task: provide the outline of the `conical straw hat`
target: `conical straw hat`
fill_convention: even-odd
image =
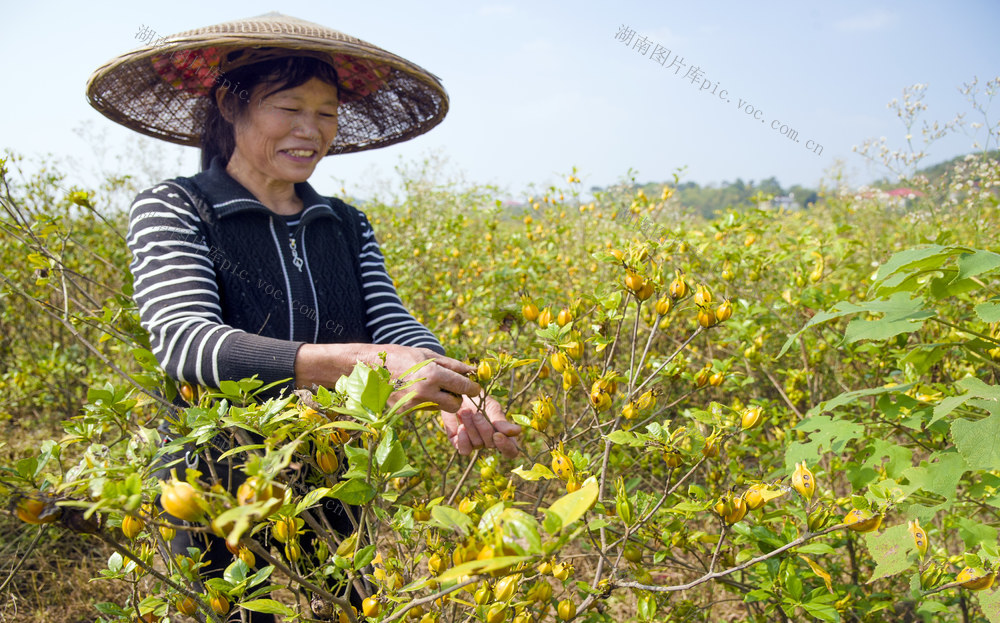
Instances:
[[[87,83],[87,95],[91,105],[111,120],[144,134],[181,145],[199,146],[210,103],[208,97],[215,83],[241,94],[238,84],[227,84],[226,72],[248,64],[280,56],[297,55],[318,57],[336,67],[340,81],[339,130],[328,154],[356,152],[401,142],[422,134],[442,121],[448,109],[448,96],[437,77],[409,61],[359,39],[313,23],[277,13],[268,14],[178,33],[117,57],[94,72]]]

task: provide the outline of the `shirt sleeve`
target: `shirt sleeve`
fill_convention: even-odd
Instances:
[[[172,185],[160,184],[140,192],[130,208],[127,243],[133,258],[130,267],[134,279],[133,298],[138,307],[141,325],[150,335],[150,349],[166,373],[175,379],[217,388],[221,380],[238,380],[255,375],[266,384],[294,377],[294,358],[302,343],[283,340],[248,333],[224,323],[212,254],[201,233],[200,220],[194,207]]]
[[[374,343],[385,343],[427,348],[444,356],[445,350],[436,336],[408,312],[404,306],[386,269],[385,262],[371,225],[364,213],[357,209],[361,222],[362,244],[359,258],[366,309],[366,325]]]

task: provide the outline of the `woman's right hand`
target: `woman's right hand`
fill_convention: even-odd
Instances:
[[[475,370],[472,365],[439,354],[429,349],[410,347],[392,344],[303,344],[297,354],[295,364],[295,379],[298,386],[308,387],[314,384],[332,388],[341,376],[350,374],[358,360],[374,367],[380,364],[378,353],[386,352],[385,365],[394,379],[400,378],[404,381],[419,379],[399,396],[395,396],[389,400],[399,400],[406,392],[416,391],[406,408],[429,401],[443,411],[456,412],[462,407],[462,395],[478,396],[482,391],[482,387],[467,376]],[[412,366],[429,359],[433,360],[407,377],[402,377]]]

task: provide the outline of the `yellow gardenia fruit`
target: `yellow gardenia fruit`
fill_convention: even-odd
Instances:
[[[496,583],[493,591],[496,601],[503,602],[509,601],[514,595],[518,587],[521,577],[520,573],[500,578]]]
[[[675,279],[669,284],[668,292],[672,298],[676,300],[684,298],[687,293],[687,285],[679,271],[677,271]]]
[[[665,296],[661,296],[656,303],[655,307],[655,311],[660,315],[665,315],[670,312],[672,305],[672,299]]]
[[[966,567],[957,575],[955,581],[959,583],[964,588],[975,591],[985,590],[989,588],[993,585],[996,575],[995,571],[988,573],[980,569]]]
[[[857,509],[852,509],[843,519],[842,523],[846,524],[849,529],[856,532],[870,532],[878,529],[882,520],[882,515],[873,513],[869,510]]]
[[[697,316],[698,322],[700,326],[707,329],[717,324],[718,322],[715,314],[710,310],[699,308]]]
[[[731,505],[731,510],[724,518],[725,522],[729,525],[735,524],[744,518],[748,509],[747,505],[743,497],[733,498]]]
[[[644,284],[636,294],[637,298],[641,301],[644,301],[650,298],[655,292],[654,284],[648,281],[644,283]]]
[[[484,360],[479,362],[477,369],[477,376],[480,383],[487,382],[492,379],[493,375],[492,367],[488,360]]]
[[[559,326],[562,327],[569,323],[573,321],[573,316],[570,310],[566,308],[560,310],[557,316],[557,320],[556,321]]]
[[[693,298],[695,304],[701,307],[706,307],[712,303],[712,296],[706,285],[698,285]]]
[[[554,474],[561,479],[568,480],[574,473],[574,466],[570,458],[564,453],[562,444],[560,441],[559,448],[551,451],[551,467]]]
[[[537,306],[532,303],[527,303],[522,308],[522,314],[526,321],[531,322],[536,320],[539,316],[539,310]]]
[[[748,510],[756,510],[764,505],[766,501],[762,493],[765,488],[765,486],[761,484],[755,484],[750,487],[744,495],[744,499]]]
[[[629,270],[626,275],[625,284],[628,289],[634,293],[638,293],[644,286],[645,282],[642,276],[633,271]]]
[[[131,540],[136,538],[142,531],[145,525],[144,521],[141,519],[127,514],[123,519],[121,525],[121,529],[124,535]]]
[[[336,472],[339,466],[339,459],[335,451],[329,449],[323,450],[322,449],[317,451],[315,456],[316,464],[323,473],[330,474]]]
[[[568,365],[568,358],[566,354],[560,351],[557,351],[550,356],[550,362],[553,369],[557,372],[564,372]]]
[[[362,612],[367,617],[376,617],[381,611],[382,606],[376,596],[369,596],[362,601]]]
[[[745,409],[744,410],[741,417],[741,426],[744,431],[750,430],[758,426],[762,420],[762,407],[756,405]]]
[[[187,616],[193,616],[197,611],[197,604],[193,598],[189,597],[184,597],[183,599],[179,599],[175,602],[175,606],[179,612]]]
[[[630,400],[622,409],[622,416],[627,420],[633,419],[639,415],[639,409],[636,403]]]
[[[919,524],[919,520],[912,520],[908,522],[908,529],[913,538],[915,546],[921,559],[925,557],[928,547],[928,539],[925,531]]]
[[[186,482],[173,479],[169,481],[161,482],[161,494],[160,501],[161,505],[168,513],[181,520],[192,522],[197,522],[203,517],[203,511],[200,505],[200,495],[191,485]]]
[[[573,619],[576,615],[577,611],[576,603],[568,599],[560,601],[557,607],[557,612],[560,619],[566,621]]]
[[[809,502],[815,493],[815,482],[813,474],[806,466],[804,461],[796,465],[791,481],[792,487],[802,495]]]
[[[545,329],[551,322],[551,314],[550,309],[546,308],[541,311],[537,319],[540,328]]]
[[[718,322],[723,322],[732,317],[733,312],[732,303],[727,299],[718,306],[715,311],[715,315]]]

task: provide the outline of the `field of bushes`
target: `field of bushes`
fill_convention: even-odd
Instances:
[[[677,197],[678,179],[640,186],[630,179],[591,195],[575,168],[561,182],[511,206],[492,188],[441,183],[420,164],[402,173],[402,196],[363,203],[402,299],[454,357],[476,364],[478,380],[522,427],[522,455],[512,461],[490,453],[458,456],[432,410],[403,411],[390,396],[407,390],[383,369],[360,366],[334,388],[261,401],[254,379],[207,389],[176,384],[157,368],[131,299],[124,212],[111,201],[137,191],[129,178],[111,176],[101,188],[83,189],[54,168],[23,175],[12,152],[0,162],[0,255],[0,621],[235,621],[248,610],[300,621],[865,621],[1000,621],[998,529],[1000,518],[1000,162],[989,148],[1000,128],[987,126],[987,144],[930,177],[917,172],[920,153],[885,160],[911,167],[891,185],[915,190],[908,198],[828,180],[808,210],[773,209],[764,194],[705,218]],[[157,480],[165,456],[186,442],[199,450],[230,444],[223,465],[249,477],[247,489],[224,491],[209,472],[185,482]],[[235,553],[225,577],[199,582],[200,552],[172,558],[163,547],[174,530],[224,535]],[[332,532],[318,510],[331,497],[358,506],[353,536]],[[366,594],[363,613],[348,607],[345,594],[351,584]],[[154,429],[166,418],[170,442]],[[317,546],[298,547],[307,534]]]

